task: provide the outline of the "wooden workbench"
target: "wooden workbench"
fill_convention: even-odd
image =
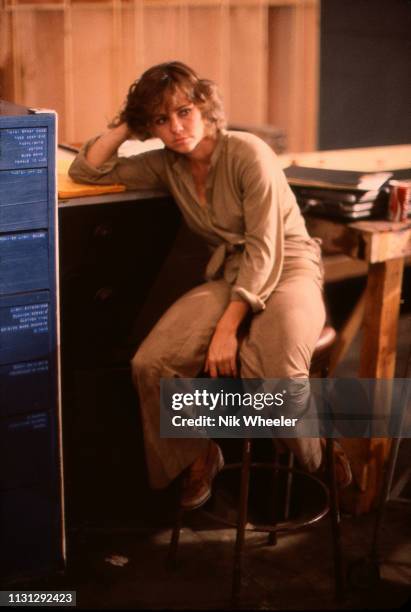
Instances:
[[[366,288],[348,320],[340,331],[331,361],[330,373],[332,374],[360,327],[362,331],[358,376],[362,378],[393,378],[395,369],[399,310],[405,257],[411,255],[411,220],[403,223],[394,223],[386,221],[365,221],[343,224],[329,220],[310,217],[306,221],[310,234],[321,237],[328,252],[338,251],[364,262],[368,265],[368,275]],[[367,512],[377,504],[381,484],[384,464],[390,447],[390,440],[381,438],[353,438],[340,440],[350,458],[354,476],[354,482],[348,489],[342,492],[342,501],[345,510],[358,514]]]
[[[411,219],[403,223],[394,223],[382,220],[343,223],[323,218],[309,217],[305,220],[310,234],[322,238],[324,252],[328,254],[339,253],[349,256],[351,260],[366,265],[367,277],[366,288],[349,318],[340,331],[331,361],[331,375],[349,347],[358,330],[362,329],[358,376],[364,378],[393,378],[395,369],[398,323],[404,263],[411,254]],[[351,438],[340,440],[350,458],[354,477],[353,485],[341,492],[343,510],[357,514],[367,512],[378,503],[384,465],[390,446],[390,440],[379,438]],[[280,157],[283,168],[293,163],[312,167],[347,170],[357,170],[367,172],[411,168],[411,144],[396,146],[363,148],[284,155]]]

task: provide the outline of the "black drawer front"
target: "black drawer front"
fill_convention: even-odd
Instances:
[[[15,170],[0,172],[0,232],[7,232],[42,228],[46,228],[48,224],[47,182],[48,178],[47,169],[41,168],[39,169]]]
[[[48,258],[49,254],[48,232],[37,232],[0,235],[0,295],[25,292],[48,288],[49,284]]]
[[[48,140],[48,127],[24,127],[6,128],[0,129],[0,170],[7,169],[29,168],[42,167],[47,166]]]
[[[91,363],[108,364],[119,361],[127,363],[135,348],[129,345],[130,332],[163,265],[177,233],[180,222],[178,211],[170,198],[161,198],[153,200],[119,203],[101,206],[68,207],[59,209],[60,231],[60,272],[63,360],[73,359],[77,365]],[[144,329],[143,337],[148,330]]]
[[[50,315],[49,308],[49,292],[42,292],[19,296],[12,296],[5,298],[0,298],[0,364],[4,364],[30,360],[47,355],[50,349],[49,342]]]
[[[47,410],[51,408],[50,369],[48,360],[38,360],[38,361],[18,363],[4,366],[0,366],[0,417],[22,413]]]
[[[0,420],[0,491],[37,484],[49,483],[52,475],[53,455],[53,436],[49,412],[40,412],[27,415],[19,415]]]

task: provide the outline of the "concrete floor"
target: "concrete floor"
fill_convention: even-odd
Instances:
[[[67,575],[38,583],[30,588],[70,588],[77,591],[77,606],[84,609],[229,609],[233,607],[230,598],[231,577],[235,535],[233,529],[221,528],[201,510],[187,514],[181,537],[178,566],[173,570],[167,569],[165,562],[171,531],[171,517],[166,518],[160,525],[141,526],[141,522],[77,528],[69,532],[68,566]],[[277,546],[267,546],[267,534],[251,532],[247,535],[244,580],[240,608],[258,610],[395,609],[404,605],[411,595],[411,507],[409,503],[391,501],[387,506],[379,547],[381,581],[373,580],[367,559],[371,544],[375,513],[357,517],[343,516],[342,531],[346,565],[349,570],[346,602],[335,602],[333,588],[333,563],[330,526],[328,517],[312,527],[296,533],[279,536]],[[407,314],[400,319],[398,376],[403,376],[404,362],[411,339],[411,316]],[[358,339],[339,369],[339,376],[349,376],[354,371],[358,358]],[[397,476],[411,464],[411,440],[407,439],[400,446]],[[411,499],[411,483],[402,491],[405,498]]]
[[[198,511],[183,530],[181,537],[178,567],[173,570],[166,569],[165,560],[170,537],[170,529],[130,530],[126,533],[89,533],[79,538],[72,553],[72,561],[69,575],[65,584],[77,589],[77,602],[83,608],[126,609],[229,609],[233,607],[230,600],[231,571],[234,542],[234,530],[217,528]],[[335,603],[333,591],[333,568],[329,520],[325,520],[309,530],[280,537],[276,546],[268,546],[266,535],[261,533],[249,533],[246,542],[246,560],[240,609],[308,610],[345,609],[394,609],[402,606],[410,596],[411,570],[411,532],[408,508],[392,503],[388,508],[380,545],[381,567],[381,581],[373,582],[364,561],[369,549],[372,530],[371,515],[354,518],[345,517],[343,524],[343,543],[348,567],[360,560],[357,571],[352,570],[347,590],[347,600],[343,603]],[[116,558],[124,558],[129,561],[123,566],[112,565]]]

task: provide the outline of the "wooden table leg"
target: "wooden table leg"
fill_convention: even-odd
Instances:
[[[360,356],[359,377],[364,378],[390,378],[394,377],[396,353],[398,322],[404,261],[403,257],[369,265],[369,268],[363,324],[363,336]]]
[[[360,355],[359,378],[389,379],[394,377],[396,356],[398,321],[399,314],[404,258],[397,258],[380,263],[370,264],[365,299],[363,326],[363,335]],[[391,441],[387,438],[362,438],[342,440],[345,449],[353,463],[353,471],[358,489],[348,502],[350,511],[359,514],[369,512],[378,503],[385,461],[388,455]]]

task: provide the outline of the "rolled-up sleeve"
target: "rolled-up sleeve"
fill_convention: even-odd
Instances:
[[[70,177],[76,182],[102,185],[113,184],[123,184],[128,189],[163,189],[167,187],[165,182],[164,155],[163,150],[155,150],[128,157],[121,157],[114,155],[100,167],[96,168],[88,163],[86,156],[88,149],[98,138],[98,136],[88,141],[82,148],[72,163],[68,172]]]
[[[245,228],[244,236],[245,241],[237,277],[232,289],[231,300],[245,300],[255,313],[265,309],[265,303],[277,284],[282,269],[284,253],[284,240],[283,203],[288,186],[275,155],[266,144],[262,143],[250,147],[242,162],[242,168],[240,172],[243,195],[243,209]]]

